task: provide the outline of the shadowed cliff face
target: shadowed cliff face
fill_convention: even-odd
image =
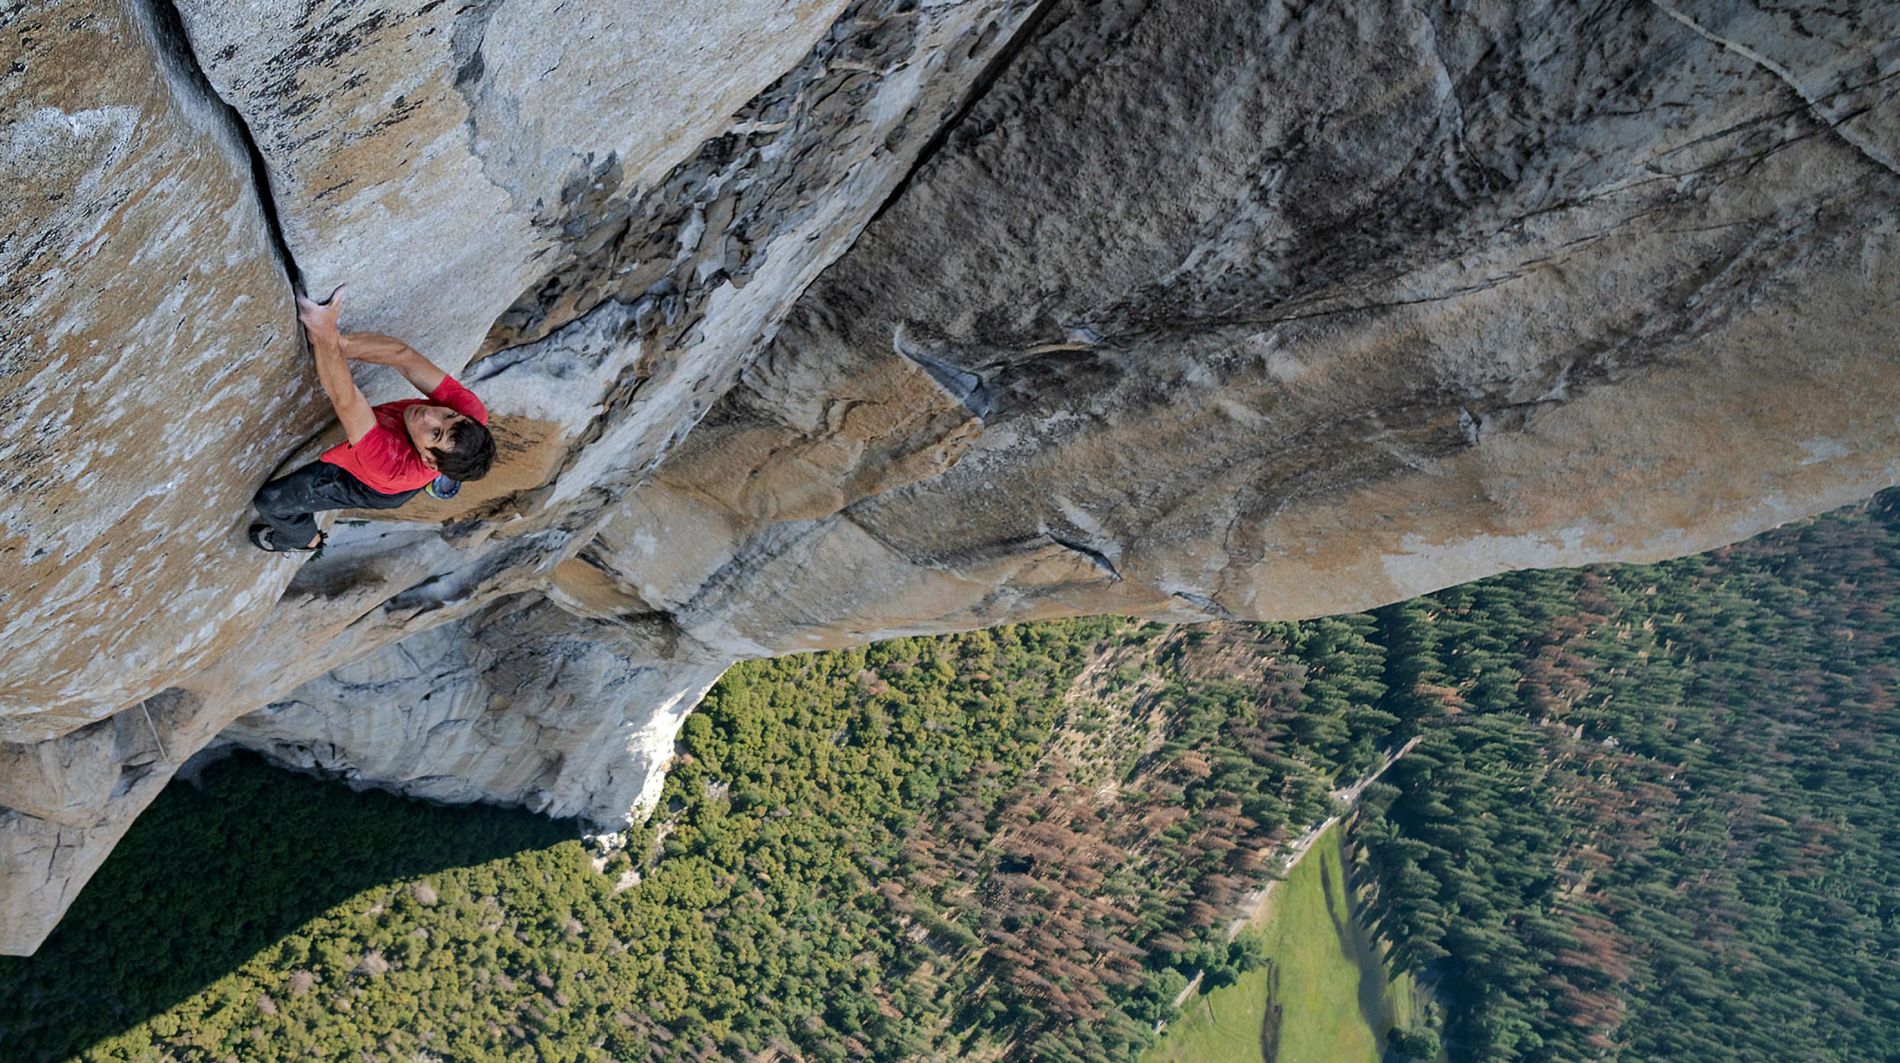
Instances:
[[[0,23],[26,59],[1,85],[8,186],[34,189],[5,208],[0,556],[9,653],[0,666],[0,949],[29,952],[175,766],[220,733],[292,762],[444,800],[498,800],[611,823],[652,797],[679,719],[732,659],[1079,612],[1116,611],[1176,619],[1306,616],[1366,607],[1509,568],[1668,556],[1724,543],[1900,482],[1900,329],[1889,307],[1900,276],[1900,34],[1893,14],[1683,3],[1539,8],[1166,2],[757,5],[689,17],[664,7],[497,2],[414,12],[341,2],[293,11],[110,7],[74,1]],[[292,281],[354,284],[346,325],[401,334],[477,387],[497,415],[512,464],[461,499],[340,525],[320,562],[264,558],[242,544],[248,493],[324,419],[284,298]],[[364,377],[374,401],[397,396],[395,380]],[[113,62],[62,64],[72,48]]]

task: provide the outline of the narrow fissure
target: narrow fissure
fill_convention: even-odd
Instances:
[[[304,280],[286,238],[270,182],[265,159],[243,115],[219,94],[199,61],[180,12],[171,0],[144,0],[131,6],[136,15],[141,15],[155,53],[174,86],[188,86],[216,114],[247,155],[251,182],[269,239],[294,291],[305,292]]]
[[[1085,544],[1048,533],[1048,538],[1058,546],[1082,556],[1093,562],[1095,566],[1107,573],[1113,581],[1120,582],[1123,578],[1111,560],[1102,552]]]
[[[1853,133],[1846,125],[1858,112],[1839,117],[1831,116],[1822,106],[1823,102],[1851,90],[1845,86],[1817,96],[1802,84],[1794,72],[1753,48],[1716,32],[1663,0],[1650,0],[1655,8],[1707,41],[1746,60],[1785,85],[1804,106],[1811,117],[1842,143],[1874,165],[1900,176],[1900,168],[1893,159],[1885,157],[1876,145]]]
[[[948,142],[951,135],[965,120],[976,105],[1024,50],[1054,5],[1055,0],[1039,0],[1035,7],[1024,19],[1013,35],[999,48],[979,75],[972,81],[962,102],[948,119],[944,121],[925,143],[909,167],[874,213],[869,224],[874,224],[894,204],[904,196],[914,179]]]

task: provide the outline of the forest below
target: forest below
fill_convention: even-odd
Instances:
[[[619,848],[590,849],[566,826],[499,809],[442,809],[281,773],[242,758],[211,766],[197,789],[175,784],[138,823],[36,958],[0,960],[0,1059],[258,1060],[1134,1059],[1196,971],[1215,986],[1258,960],[1225,939],[1227,921],[1267,874],[1276,845],[1334,812],[1331,791],[1413,736],[1422,741],[1366,793],[1352,836],[1394,954],[1444,1002],[1443,1043],[1453,1059],[1884,1060],[1900,1052],[1900,721],[1900,494],[1707,555],[1656,565],[1507,575],[1366,614],[1295,623],[1161,627],[1108,618],[1034,624],[737,665],[687,722],[659,810]]]

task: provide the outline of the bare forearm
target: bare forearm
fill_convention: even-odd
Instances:
[[[349,370],[338,334],[332,331],[310,330],[308,336],[320,385],[334,407],[342,408],[353,396],[360,396]]]
[[[354,332],[339,335],[343,356],[349,360],[392,366],[396,366],[407,357],[416,353],[405,343],[392,337],[370,332]]]
[[[433,392],[445,375],[442,370],[401,340],[377,333],[351,333],[341,335],[342,354],[346,359],[389,366],[396,369],[414,386],[426,395]]]

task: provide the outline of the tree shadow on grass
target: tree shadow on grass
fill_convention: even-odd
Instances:
[[[1381,1045],[1393,1023],[1385,990],[1390,973],[1385,966],[1383,953],[1368,931],[1363,912],[1353,893],[1350,875],[1344,874],[1344,868],[1350,866],[1350,856],[1345,850],[1343,838],[1336,838],[1328,852],[1314,852],[1313,858],[1319,859],[1325,900],[1341,954],[1356,967],[1356,1002],[1362,1021]],[[1336,882],[1332,866],[1323,858],[1336,853],[1342,870],[1341,880]]]
[[[12,1063],[67,1059],[174,1006],[234,970],[315,916],[371,887],[450,868],[468,866],[574,839],[578,828],[519,810],[480,806],[439,806],[282,772],[247,754],[207,767],[199,788],[174,782],[139,819],[34,957],[0,957],[0,1057]]]

